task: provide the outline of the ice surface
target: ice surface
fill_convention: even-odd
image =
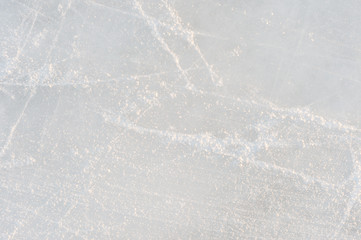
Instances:
[[[0,0],[0,239],[361,239],[361,31],[361,1],[322,0],[270,1],[220,0]]]

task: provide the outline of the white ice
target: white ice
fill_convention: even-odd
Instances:
[[[361,2],[334,0],[257,1],[245,0],[0,0],[0,239],[361,239]]]

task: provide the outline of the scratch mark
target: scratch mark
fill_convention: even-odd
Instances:
[[[143,17],[145,21],[152,31],[152,32],[154,36],[161,44],[162,48],[172,56],[174,63],[175,61],[176,66],[186,81],[186,88],[191,89],[195,88],[194,87],[194,86],[190,81],[185,70],[184,70],[180,64],[179,57],[171,50],[169,46],[159,32],[157,25],[157,23],[145,13],[140,3],[136,0],[134,0],[134,5],[136,9]]]
[[[13,136],[18,126],[22,119],[27,108],[29,103],[35,94],[34,90],[33,92],[32,90],[26,102],[25,103],[23,108],[18,118],[15,123],[11,129],[6,141],[2,149],[1,148],[0,157],[1,159],[5,154],[9,147],[10,147]]]
[[[184,34],[186,34],[186,39],[187,41],[194,49],[197,52],[204,64],[207,68],[211,77],[212,82],[218,86],[223,86],[223,80],[217,74],[213,69],[213,66],[209,64],[201,50],[199,46],[195,41],[194,37],[195,33],[191,30],[189,29],[185,29],[183,26],[182,21],[179,15],[175,9],[171,7],[167,0],[162,0],[165,5],[174,23],[180,31]]]

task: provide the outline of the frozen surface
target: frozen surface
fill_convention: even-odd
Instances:
[[[361,239],[361,2],[354,0],[298,0],[294,1],[228,0],[0,0],[0,239],[274,239]]]

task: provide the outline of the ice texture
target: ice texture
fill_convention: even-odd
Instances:
[[[292,1],[264,0],[0,0],[0,239],[361,239],[361,2],[354,0],[298,0]]]

